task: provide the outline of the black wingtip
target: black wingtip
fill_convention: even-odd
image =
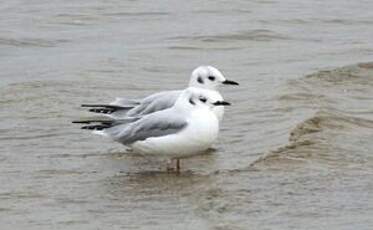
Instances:
[[[104,107],[108,105],[100,104],[82,104],[81,107]]]
[[[101,130],[109,128],[111,126],[105,125],[88,125],[90,126],[85,126],[81,127],[81,129],[90,130],[94,130],[101,131]]]
[[[88,124],[92,122],[90,121],[72,121],[72,123],[77,124]]]
[[[89,109],[89,112],[98,113],[110,114],[114,112],[115,110],[112,109],[98,108],[99,109],[95,108],[93,109]]]
[[[111,114],[117,111],[122,110],[129,110],[133,108],[135,106],[123,106],[117,105],[93,104],[82,104],[81,107],[85,107],[92,108],[87,111],[95,113]]]

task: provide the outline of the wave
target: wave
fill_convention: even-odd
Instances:
[[[1,38],[0,39],[0,45],[12,46],[19,47],[39,47],[43,48],[50,47],[55,47],[60,44],[70,42],[70,40],[66,39],[52,39],[32,38],[21,38],[17,39],[13,38],[7,38],[3,37]]]
[[[372,79],[373,81],[373,62],[369,62],[365,63],[360,63],[355,65],[351,65],[343,67],[330,70],[324,70],[311,74],[305,76],[306,79],[319,80],[317,81],[324,82],[334,83],[336,84],[340,83],[344,84],[349,83],[360,83],[365,84],[367,83],[371,85],[373,84]]]
[[[285,94],[280,96],[279,100],[294,114],[300,113],[304,115],[314,110],[314,115],[296,124],[289,134],[289,142],[284,146],[269,152],[251,164],[254,165],[260,165],[277,164],[281,162],[291,163],[298,162],[313,162],[326,163],[330,165],[341,164],[367,163],[373,165],[373,158],[371,155],[373,132],[373,94],[368,94],[373,92],[373,62],[347,66],[330,70],[324,70],[305,76],[305,77],[289,83]]]
[[[189,41],[212,42],[222,42],[245,41],[264,41],[266,42],[274,40],[290,40],[291,38],[289,37],[273,31],[264,29],[258,29],[254,30],[244,31],[233,33],[222,34],[212,35],[207,35],[185,36],[170,37],[169,40],[183,40]]]

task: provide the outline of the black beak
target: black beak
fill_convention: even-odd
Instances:
[[[234,81],[228,80],[226,80],[222,82],[222,84],[231,85],[238,85],[240,84]]]
[[[232,105],[228,102],[224,101],[218,101],[214,103],[213,104],[213,105],[218,106],[227,106]]]

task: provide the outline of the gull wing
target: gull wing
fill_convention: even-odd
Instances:
[[[131,144],[137,141],[141,141],[151,137],[159,137],[177,133],[183,130],[187,125],[186,119],[177,114],[173,113],[169,110],[152,113],[152,114],[145,116],[135,122],[128,124],[117,124],[110,128],[105,129],[105,133],[110,136],[115,140],[125,145]]]
[[[181,91],[177,90],[179,91],[166,91],[158,93],[153,94],[145,98],[141,101],[139,105],[136,106],[132,109],[128,111],[127,116],[132,117],[142,116],[148,114],[163,110],[164,110],[173,106],[181,92]]]

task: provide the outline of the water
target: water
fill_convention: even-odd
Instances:
[[[191,1],[185,2],[165,1],[154,3],[143,1],[63,1],[11,0],[0,4],[0,191],[0,229],[326,229],[373,229],[373,201],[373,141],[373,64],[369,63],[373,58],[373,1],[291,1]],[[183,172],[179,175],[164,173],[165,163],[128,155],[122,146],[98,136],[88,135],[69,122],[74,119],[89,115],[79,108],[80,103],[107,102],[118,95],[140,97],[163,89],[178,89],[186,86],[191,71],[200,64],[211,64],[221,69],[226,76],[241,83],[239,88],[226,87],[222,89],[225,99],[235,104],[227,110],[219,141],[214,145],[215,151],[182,161]]]

